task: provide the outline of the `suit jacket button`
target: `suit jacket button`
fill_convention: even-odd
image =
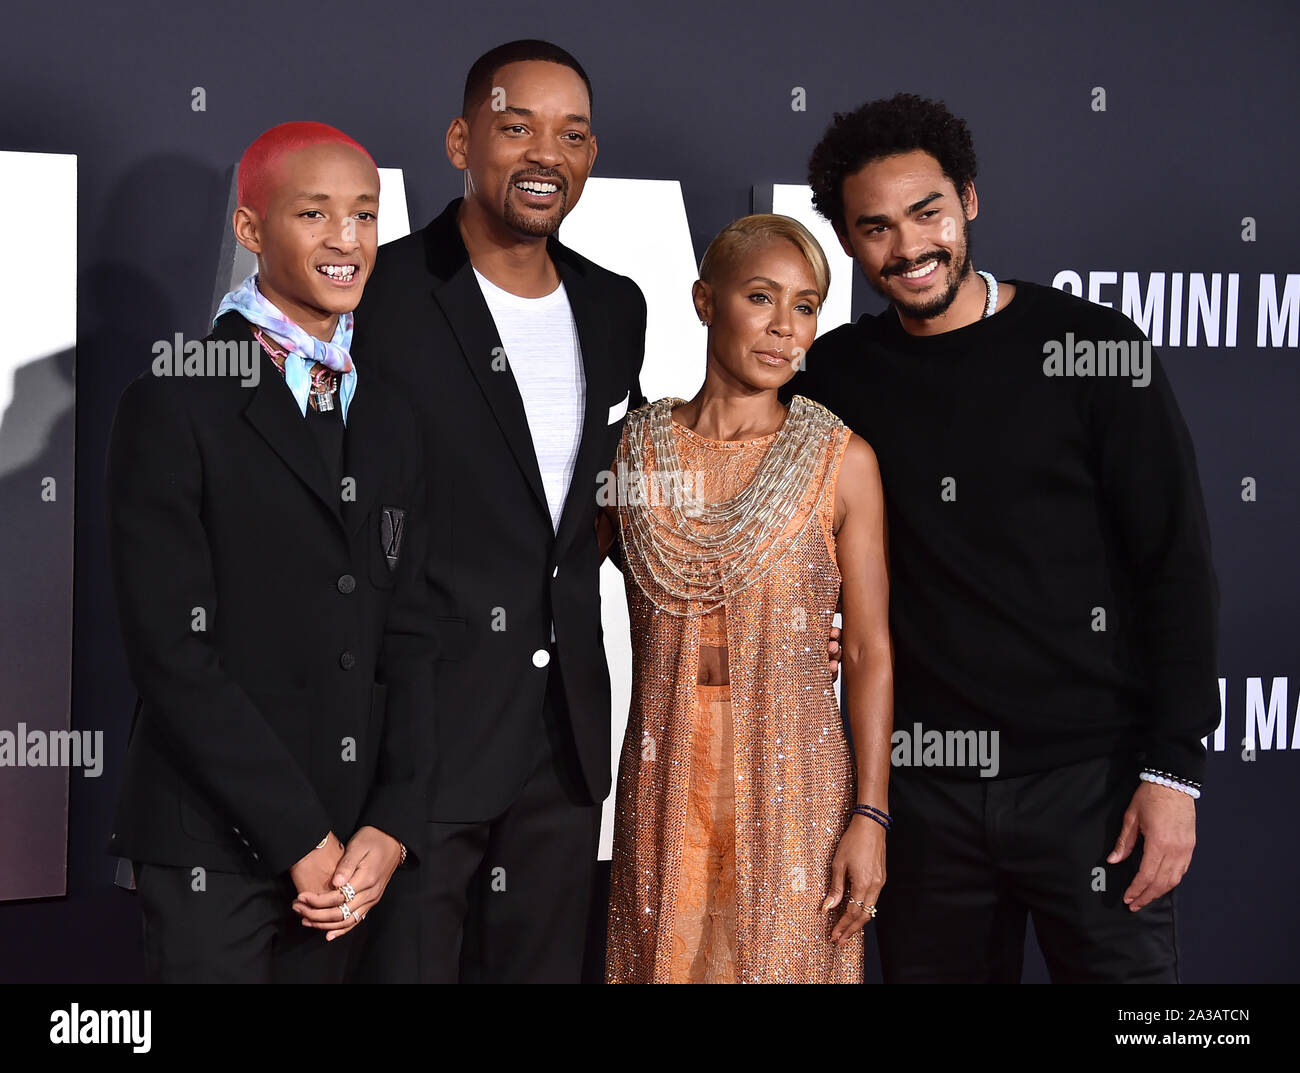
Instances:
[[[350,574],[342,574],[337,581],[337,588],[340,593],[345,594],[349,594],[353,592],[356,586],[355,578]]]
[[[339,663],[342,669],[347,670],[351,670],[355,666],[356,658],[350,651],[344,651],[339,658]]]
[[[550,653],[545,649],[540,649],[533,652],[532,661],[535,667],[540,668],[546,667],[550,661]]]

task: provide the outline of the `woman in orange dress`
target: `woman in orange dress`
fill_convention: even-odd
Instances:
[[[830,278],[824,252],[804,227],[786,217],[763,214],[741,218],[718,235],[705,254],[693,293],[697,312],[708,329],[706,381],[693,400],[664,399],[629,414],[616,462],[618,502],[606,509],[622,560],[632,628],[633,672],[632,705],[619,769],[607,949],[607,982],[861,982],[863,970],[863,930],[884,882],[889,740],[892,727],[892,677],[883,498],[874,452],[827,410],[797,395],[786,408],[777,395],[812,342]],[[856,758],[849,748],[825,653],[836,604],[842,605],[842,671]]]

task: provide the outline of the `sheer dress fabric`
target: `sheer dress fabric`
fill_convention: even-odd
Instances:
[[[851,432],[829,412],[813,403],[825,434],[813,444],[821,453],[794,516],[781,533],[763,537],[788,546],[760,582],[726,595],[724,606],[707,614],[657,585],[629,532],[628,504],[619,505],[633,650],[632,702],[619,768],[607,938],[607,982],[861,982],[863,967],[863,935],[838,948],[828,938],[841,907],[823,915],[832,858],[854,802],[855,774],[828,667],[826,645],[840,589],[833,528],[836,481]],[[671,430],[680,466],[696,478],[696,492],[716,503],[747,487],[780,432],[748,441],[714,441],[674,422]],[[647,421],[655,403],[629,416],[617,460],[627,466],[629,436],[640,436],[647,472],[656,463]],[[724,649],[729,680],[725,685],[700,681],[700,646]]]

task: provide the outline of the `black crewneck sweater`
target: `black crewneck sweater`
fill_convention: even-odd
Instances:
[[[1207,525],[1190,437],[1154,350],[1147,348],[1148,385],[1130,363],[1127,376],[1099,376],[1075,361],[1072,376],[1046,374],[1059,343],[1064,371],[1086,342],[1131,344],[1133,360],[1141,360],[1145,335],[1121,313],[1039,285],[1011,280],[1018,290],[1006,307],[989,318],[934,337],[911,336],[891,309],[830,331],[815,343],[787,390],[822,402],[872,445],[881,466],[888,515],[897,730],[998,730],[999,777],[1011,777],[1132,749],[1145,766],[1201,782],[1206,755],[1200,741],[1219,719],[1216,655],[1217,596]],[[932,769],[935,775],[978,776],[979,767]],[[1122,351],[1106,348],[1108,366],[1115,369]]]

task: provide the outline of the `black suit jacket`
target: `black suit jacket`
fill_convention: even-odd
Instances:
[[[118,407],[110,444],[108,486],[111,557],[127,658],[139,695],[110,851],[138,861],[269,874],[285,872],[331,830],[345,840],[361,825],[372,824],[415,848],[431,753],[423,729],[431,703],[433,647],[422,568],[425,554],[422,447],[412,414],[399,393],[361,363],[345,432],[344,474],[354,482],[354,500],[333,484],[322,453],[291,393],[239,314],[227,313],[207,339],[250,346],[260,363],[257,387],[242,387],[238,376],[162,377],[146,374],[128,387]],[[391,566],[394,527],[402,530]]]
[[[598,475],[611,467],[626,411],[643,403],[639,385],[646,321],[646,303],[634,281],[603,269],[550,237],[546,245],[566,289],[577,328],[586,380],[586,411],[574,474],[557,533],[553,528],[523,404],[512,373],[498,360],[502,344],[457,228],[458,198],[424,229],[382,247],[356,316],[355,354],[399,382],[415,408],[426,443],[430,517],[429,572],[440,651],[436,674],[436,766],[429,799],[429,819],[469,822],[490,818],[504,808],[527,775],[551,666],[538,665],[547,654],[552,618],[564,694],[587,790],[594,802],[607,796],[611,779],[609,680],[600,621],[599,558],[594,532]]]

